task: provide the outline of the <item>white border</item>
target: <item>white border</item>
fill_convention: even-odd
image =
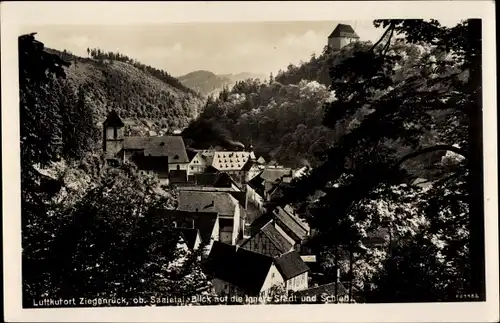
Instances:
[[[317,2],[155,2],[68,2],[1,2],[2,129],[4,269],[4,304],[6,321],[41,322],[163,322],[329,322],[371,322],[375,321],[394,322],[463,322],[498,321],[498,238],[496,137],[495,30],[494,1],[471,1]],[[481,303],[414,304],[310,305],[183,307],[153,308],[21,309],[21,280],[20,265],[21,255],[19,159],[17,44],[18,28],[23,25],[69,25],[88,24],[97,25],[178,23],[187,22],[325,20],[372,20],[379,18],[483,18],[484,128],[485,211],[487,302]]]

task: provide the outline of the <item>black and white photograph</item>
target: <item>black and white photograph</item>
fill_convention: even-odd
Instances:
[[[117,313],[113,321],[137,321],[141,313],[175,310],[175,321],[270,321],[281,311],[281,321],[303,321],[325,310],[321,319],[351,321],[372,305],[380,306],[379,315],[368,320],[385,321],[384,306],[443,306],[455,320],[498,320],[498,232],[496,154],[496,107],[494,22],[494,2],[438,2],[395,2],[390,13],[382,14],[391,3],[355,2],[211,2],[106,3],[102,2],[20,3],[16,16],[6,17],[16,3],[2,2],[2,27],[17,24],[2,41],[2,98],[8,89],[12,102],[2,99],[3,179],[4,219],[4,263],[13,263],[4,277],[4,295],[11,295],[12,321],[42,321],[66,312],[64,320],[90,320],[85,311],[97,311],[92,320],[106,321],[96,313]],[[424,321],[425,307],[413,307],[391,319]],[[456,314],[469,306],[479,306],[464,316]],[[183,315],[195,307],[197,317]],[[173,321],[168,315],[154,320]]]

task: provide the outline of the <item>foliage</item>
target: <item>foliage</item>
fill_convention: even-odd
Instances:
[[[322,125],[323,113],[321,109],[321,104],[330,99],[331,94],[326,87],[315,82],[302,82],[298,85],[283,85],[277,82],[270,84],[264,84],[257,80],[249,80],[236,83],[231,90],[222,91],[217,99],[210,98],[198,120],[194,121],[183,133],[184,138],[193,140],[193,146],[201,148],[219,144],[221,138],[236,140],[248,145],[252,143],[257,154],[262,155],[267,159],[272,157],[283,163],[300,164],[307,160],[313,163],[318,161],[314,154],[327,148],[335,137],[335,132],[328,129]],[[203,133],[208,132],[215,134],[211,137],[197,136],[197,132]]]
[[[131,58],[126,55],[116,52],[105,52],[98,48],[92,48],[94,49],[87,48],[87,52],[91,58],[102,61],[103,60],[118,61],[130,64],[140,70],[148,73],[159,79],[169,85],[182,91],[194,94],[193,90],[183,85],[179,80],[167,73],[167,72],[141,63],[135,59]]]
[[[166,72],[147,66],[119,53],[102,53],[93,58],[86,58],[78,57],[68,52],[64,53],[53,49],[46,50],[61,57],[67,57],[77,63],[66,69],[67,76],[65,83],[72,88],[84,90],[87,103],[94,112],[98,121],[102,123],[110,109],[115,109],[122,118],[130,119],[134,128],[153,130],[157,132],[162,129],[174,130],[181,129],[187,125],[191,119],[196,117],[202,104],[202,99],[191,90],[186,88]],[[147,126],[144,122],[150,123]]]
[[[42,228],[37,241],[41,245],[25,262],[26,281],[32,282],[25,291],[24,300],[29,305],[32,299],[43,297],[57,298],[100,297],[141,297],[148,299],[165,295],[189,297],[204,292],[210,292],[210,284],[200,269],[198,254],[189,251],[164,218],[151,216],[150,209],[164,208],[171,209],[176,207],[176,192],[162,189],[154,177],[141,175],[132,165],[125,164],[115,168],[107,167],[100,157],[90,155],[77,165],[63,165],[51,175],[64,182],[63,189],[48,204],[48,221],[39,222]],[[84,179],[79,183],[70,183],[74,179]]]
[[[101,155],[87,152],[95,148],[96,125],[87,90],[63,79],[74,68],[64,69],[70,65],[58,56],[45,51],[43,44],[35,40],[33,34],[19,37],[21,143],[22,247],[23,305],[30,307],[41,298],[116,297],[129,297],[161,292],[161,286],[169,286],[169,290],[188,295],[196,295],[211,286],[199,270],[198,258],[174,247],[178,244],[178,234],[171,231],[165,220],[149,216],[149,208],[176,208],[176,192],[161,188],[154,177],[140,175],[132,165],[122,165],[117,168],[107,167]],[[183,257],[189,258],[175,274],[169,273],[169,265]],[[168,285],[162,279],[170,275]]]
[[[332,128],[361,111],[363,116],[331,148],[325,151],[325,163],[313,169],[309,175],[291,184],[282,198],[273,202],[280,204],[301,202],[320,188],[327,193],[319,202],[306,206],[310,224],[320,231],[315,240],[317,245],[330,246],[334,252],[335,265],[340,267],[340,249],[346,249],[351,258],[365,259],[371,253],[363,250],[364,227],[360,224],[367,215],[367,210],[358,210],[366,198],[393,203],[401,225],[387,217],[385,221],[411,232],[416,231],[410,240],[420,238],[427,251],[412,252],[418,245],[402,242],[395,250],[407,250],[407,258],[397,260],[382,253],[376,257],[378,270],[388,272],[380,263],[387,259],[387,264],[406,266],[422,261],[423,267],[433,271],[426,278],[427,285],[419,285],[416,296],[420,300],[449,300],[462,288],[454,282],[481,278],[479,270],[473,276],[463,263],[485,262],[479,259],[481,252],[480,245],[473,254],[466,246],[469,235],[457,232],[471,230],[472,220],[464,227],[454,225],[470,215],[468,209],[457,213],[458,200],[464,199],[472,207],[473,201],[467,192],[473,192],[469,186],[457,184],[463,182],[470,184],[472,168],[467,161],[455,169],[449,169],[436,157],[432,163],[441,170],[431,178],[435,195],[448,197],[430,208],[418,203],[418,196],[407,190],[401,192],[401,184],[414,180],[401,166],[436,151],[452,151],[470,159],[469,144],[468,135],[479,109],[476,92],[481,91],[475,64],[480,61],[476,21],[465,21],[452,28],[441,27],[436,21],[427,22],[420,20],[375,21],[387,27],[384,37],[368,50],[361,50],[331,69],[332,85],[337,100],[325,104],[325,125]],[[449,253],[445,263],[452,270],[442,271],[433,265],[440,249],[431,243],[435,239],[453,242],[455,253]],[[452,208],[439,226],[451,228],[451,232],[424,235],[425,230],[435,230],[434,219],[445,210]],[[410,268],[403,270],[398,268],[401,279],[407,282],[404,288],[409,291],[416,280],[410,278],[413,272]],[[445,194],[446,188],[438,183],[443,177],[448,179],[450,185],[458,185],[452,194]],[[384,300],[384,295],[397,292],[386,283],[384,293],[371,297],[370,301]],[[391,43],[393,33],[406,35],[405,39]],[[412,223],[425,208],[425,222]],[[436,290],[443,286],[447,286],[445,295],[433,296]],[[346,271],[352,274],[355,270],[354,260],[348,260],[349,267]],[[373,276],[362,278],[366,284],[377,284],[370,280],[377,275],[376,269]],[[399,294],[399,301],[416,300],[408,295]],[[411,204],[419,211],[404,211]],[[428,259],[420,260],[418,255],[427,255]],[[476,280],[475,290],[482,289]],[[392,214],[387,210],[379,210],[383,214]],[[456,174],[466,174],[463,180]],[[434,200],[428,196],[429,203]]]

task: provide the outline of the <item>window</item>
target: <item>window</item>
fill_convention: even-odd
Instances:
[[[195,168],[192,166],[189,168],[192,170]]]
[[[175,155],[173,159],[175,160],[179,159],[179,156],[177,155]]]
[[[114,139],[117,139],[118,134],[117,133],[117,129],[118,128],[114,127]]]
[[[180,170],[180,165],[177,165],[177,170]]]

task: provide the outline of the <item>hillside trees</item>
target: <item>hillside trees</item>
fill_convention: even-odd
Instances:
[[[132,65],[140,70],[147,72],[175,88],[179,89],[184,92],[195,94],[195,92],[189,88],[183,85],[179,80],[172,76],[167,72],[139,62],[135,59],[131,58],[126,55],[116,52],[106,52],[98,48],[94,48],[92,49],[88,48],[87,51],[90,57],[97,60],[102,60],[106,59],[112,61],[119,61],[131,64]]]
[[[417,198],[410,199],[412,205],[424,213],[426,220],[409,236],[403,233],[398,236],[397,256],[392,257],[390,251],[378,257],[378,272],[388,272],[396,262],[401,266],[413,264],[426,270],[433,270],[435,274],[426,276],[427,286],[418,285],[419,281],[409,279],[410,271],[398,269],[401,278],[419,291],[413,298],[400,294],[399,301],[451,300],[465,290],[484,297],[484,250],[482,234],[481,168],[476,156],[482,156],[480,140],[476,139],[481,132],[478,118],[481,114],[480,51],[480,21],[474,20],[465,21],[452,28],[443,27],[437,21],[407,20],[375,21],[375,25],[388,28],[381,40],[366,50],[361,50],[332,68],[331,73],[336,100],[325,105],[325,125],[333,128],[350,116],[362,112],[357,123],[330,148],[324,152],[326,162],[312,170],[310,175],[289,186],[282,198],[274,202],[280,204],[301,202],[318,189],[323,189],[328,194],[317,203],[307,206],[310,224],[320,230],[316,241],[318,245],[329,246],[335,250],[342,248],[359,258],[368,257],[362,242],[367,232],[355,224],[363,221],[373,213],[356,211],[356,207],[368,196],[376,200],[387,198],[386,193],[412,180],[403,166],[409,162],[436,151],[452,151],[466,160],[453,169],[445,169],[438,157],[434,166],[442,170],[431,179],[435,195],[424,200],[429,206],[422,206]],[[441,252],[436,244],[447,250],[449,245],[455,245],[455,252],[446,252],[443,268],[452,268],[454,272],[438,270],[435,259]],[[404,43],[411,44],[417,56],[397,49]],[[406,192],[391,198],[399,206],[402,198],[412,197]],[[429,246],[428,252],[411,252],[420,245],[423,247]],[[440,285],[447,286],[446,292],[434,295]],[[464,256],[472,267],[471,272],[463,266]],[[384,297],[371,295],[368,301],[381,301]],[[392,41],[394,35],[405,35],[405,40]],[[457,231],[442,233],[445,226],[451,226]],[[384,293],[396,292],[388,285],[384,285]],[[370,285],[376,285],[373,280],[363,278]],[[382,259],[387,259],[385,266],[379,267]],[[406,65],[413,65],[413,69],[401,69]],[[471,209],[459,207],[465,202]],[[456,234],[464,230],[472,234]],[[460,287],[456,285],[456,281],[463,281]],[[410,226],[407,218],[403,226]],[[421,259],[426,253],[429,258]],[[430,136],[432,140],[422,140]]]

